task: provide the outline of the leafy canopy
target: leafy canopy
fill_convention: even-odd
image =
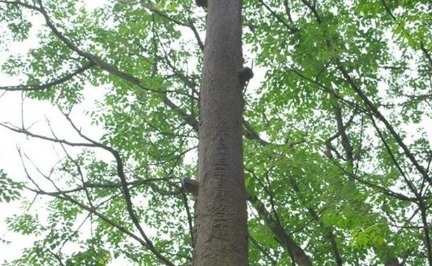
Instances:
[[[244,0],[244,47],[245,65],[253,66],[256,76],[245,89],[244,154],[249,213],[250,265],[289,265],[294,260],[301,266],[300,257],[307,257],[315,265],[371,265],[404,262],[410,265],[432,265],[432,252],[430,230],[431,184],[430,166],[432,158],[430,133],[432,62],[432,2],[425,0],[380,1]],[[62,159],[49,173],[28,171],[28,183],[19,183],[4,171],[0,171],[0,202],[22,199],[24,189],[35,194],[34,204],[46,198],[51,200],[42,209],[28,206],[23,214],[7,220],[9,230],[34,237],[34,244],[23,251],[22,257],[7,265],[105,265],[117,258],[125,258],[136,265],[189,265],[192,256],[193,220],[193,198],[183,194],[180,181],[185,177],[194,178],[196,170],[199,111],[198,105],[205,25],[205,11],[190,1],[131,0],[105,1],[93,9],[86,6],[90,1],[21,0],[17,1],[0,1],[1,49],[10,55],[1,66],[1,73],[18,78],[19,84],[0,84],[0,89],[9,93],[24,91],[26,97],[50,103],[60,111],[80,141],[58,138],[56,134],[39,135],[27,127],[2,123],[5,129],[55,143],[63,149]],[[103,130],[101,139],[91,139],[74,119],[74,114],[83,112],[79,107],[91,90],[101,95],[90,109],[84,112],[93,125],[86,130]],[[26,52],[18,51],[19,44],[30,40],[38,42]]]

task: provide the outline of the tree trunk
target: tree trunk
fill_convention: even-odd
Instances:
[[[242,67],[241,26],[241,16],[242,0],[208,0],[207,29],[204,56],[204,67],[201,88],[200,102],[199,151],[198,181],[199,187],[196,205],[196,216],[195,220],[196,236],[193,265],[198,266],[212,265],[237,266],[248,265],[247,253],[248,249],[246,197],[243,170],[242,131],[243,87],[238,72]]]

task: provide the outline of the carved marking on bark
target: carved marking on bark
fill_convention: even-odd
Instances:
[[[214,150],[216,162],[213,169],[213,176],[216,183],[216,193],[215,197],[218,199],[225,196],[225,187],[223,183],[226,175],[228,166],[227,164],[225,155],[227,154],[228,148],[226,142],[228,135],[228,130],[227,123],[223,121],[220,121],[217,126],[218,130],[213,138],[215,141],[215,150]],[[227,239],[227,224],[228,220],[226,215],[227,211],[227,206],[217,200],[215,205],[212,209],[214,210],[216,218],[213,222],[212,227],[211,237],[222,239]]]

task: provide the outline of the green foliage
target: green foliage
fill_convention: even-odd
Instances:
[[[432,1],[420,1],[244,0],[244,28],[243,33],[245,65],[254,66],[255,77],[245,91],[244,155],[245,177],[249,199],[250,265],[291,265],[294,257],[286,237],[299,246],[315,265],[381,265],[394,258],[409,265],[425,265],[432,260],[431,239],[429,229],[431,198],[430,185],[431,143],[430,139],[432,51]],[[33,237],[34,241],[12,265],[87,265],[106,265],[120,258],[126,259],[133,265],[161,265],[164,257],[174,265],[190,265],[193,252],[193,198],[182,193],[180,182],[184,177],[194,178],[196,174],[199,113],[199,92],[203,53],[200,46],[204,40],[206,13],[189,0],[169,1],[105,1],[94,9],[85,8],[86,1],[39,1],[0,1],[0,26],[5,31],[0,39],[0,49],[11,51],[0,68],[2,72],[20,80],[26,97],[51,102],[71,120],[81,141],[50,138],[64,149],[64,158],[47,174],[29,172],[30,180],[25,186],[0,172],[0,201],[25,200],[20,196],[25,187],[38,196],[26,212],[7,219],[8,230]],[[91,121],[92,127],[81,129],[74,116],[90,89],[102,91],[92,108],[83,112]],[[25,54],[15,53],[14,46],[30,39],[34,44]],[[101,139],[86,138],[85,132],[101,130]],[[50,202],[34,208],[42,197]],[[44,17],[42,9],[50,21],[37,22]]]
[[[4,170],[0,169],[0,188],[1,186],[0,195],[0,202],[4,202],[8,203],[12,201],[20,199],[21,195],[21,191],[23,190],[24,186],[24,184],[20,182],[17,182],[12,179],[8,177]]]
[[[101,249],[103,250],[88,250],[83,252],[79,252],[75,254],[73,254],[71,258],[66,261],[66,266],[74,266],[78,265],[91,266],[105,266],[110,260],[110,254],[108,251]]]
[[[38,235],[42,232],[43,228],[41,227],[40,223],[36,217],[29,214],[25,214],[21,215],[15,215],[6,219],[6,223],[8,224],[10,230],[14,232],[20,233],[24,235]]]
[[[6,263],[5,266],[21,266],[32,265],[39,266],[50,265],[54,265],[58,263],[58,261],[52,255],[47,253],[40,241],[36,241],[31,248],[26,248],[23,250],[21,258],[18,259],[11,262]]]

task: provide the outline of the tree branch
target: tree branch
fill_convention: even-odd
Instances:
[[[94,66],[95,66],[95,64],[91,62],[89,62],[76,70],[72,72],[67,74],[64,76],[47,83],[40,85],[28,85],[8,86],[4,86],[0,87],[0,90],[13,91],[36,91],[47,90],[56,85],[57,85],[61,84],[70,80],[74,77],[84,72]]]

